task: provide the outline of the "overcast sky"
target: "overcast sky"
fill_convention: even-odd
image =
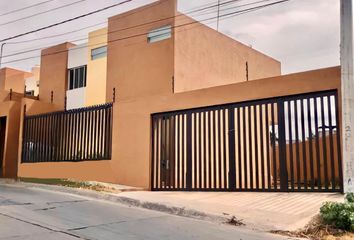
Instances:
[[[249,13],[220,20],[219,30],[223,33],[281,61],[283,74],[339,65],[339,0],[292,0],[288,2]],[[101,8],[124,0],[57,0],[30,9],[4,16],[0,16],[0,39],[1,39],[32,30]],[[107,17],[153,2],[153,0],[133,0],[132,2],[76,21],[13,40],[11,42],[20,42],[64,33],[94,25],[96,26],[73,33],[53,38],[14,44],[8,43],[4,48],[4,56],[20,51],[41,48],[67,41],[85,38],[90,31],[106,26]],[[45,1],[46,0],[1,0],[0,5],[0,14]],[[217,0],[179,0],[178,7],[181,12],[186,12],[210,5],[217,4]],[[241,5],[248,4],[260,0],[240,0],[231,5],[225,5],[221,7],[221,15],[227,14],[244,9],[245,7],[236,8]],[[27,70],[39,63],[39,57],[5,64],[7,66]],[[3,25],[4,23],[78,1],[82,1],[68,7],[54,11],[14,23]],[[196,19],[201,20],[216,16],[216,8],[190,15]],[[11,57],[3,58],[2,62],[7,62],[25,58],[39,56],[41,52],[37,51]],[[205,23],[212,27],[216,28],[216,20],[210,20]],[[231,0],[223,0],[220,2],[227,2]],[[74,43],[82,43],[81,40]]]

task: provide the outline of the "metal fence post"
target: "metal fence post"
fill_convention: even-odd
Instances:
[[[235,190],[236,188],[236,171],[235,166],[236,162],[235,157],[235,121],[234,110],[236,110],[232,107],[233,108],[228,108],[228,114],[229,120],[228,118],[229,124],[228,134],[229,140],[229,189],[231,190]]]
[[[23,123],[22,127],[23,125],[22,134],[22,150],[21,159],[21,163],[24,162],[24,161],[26,154],[26,150],[25,152],[26,146],[26,141],[25,143],[26,138],[25,133],[27,131],[25,131],[27,127],[26,120],[26,103],[23,108]]]
[[[186,126],[187,128],[187,134],[186,138],[187,142],[187,154],[186,179],[186,188],[190,190],[191,188],[192,190],[192,114],[193,113],[189,112],[186,114],[187,120]]]
[[[288,178],[287,167],[286,146],[285,125],[285,117],[284,104],[284,100],[280,97],[277,102],[278,116],[278,129],[279,139],[278,143],[279,148],[279,152],[280,182],[280,187],[281,191],[288,191]]]

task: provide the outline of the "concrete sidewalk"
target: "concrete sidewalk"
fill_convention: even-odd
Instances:
[[[17,182],[8,182],[0,181],[0,185],[8,185],[21,188],[35,188],[47,191],[64,192],[70,194],[85,196],[91,198],[115,202],[131,206],[139,207],[167,213],[182,216],[223,223],[227,222],[234,216],[237,220],[241,220],[249,228],[264,231],[277,230],[290,231],[302,228],[318,213],[320,208],[325,201],[344,201],[344,196],[340,194],[330,193],[273,193],[239,192],[160,192],[138,191],[127,191],[128,188],[124,187],[120,193],[112,193],[98,192],[90,190],[48,185]]]
[[[179,208],[187,212],[191,210],[201,213],[205,213],[206,216],[212,216],[229,219],[233,216],[245,223],[247,227],[254,228],[260,230],[296,230],[303,227],[318,213],[320,208],[325,201],[343,201],[343,195],[339,194],[317,193],[257,193],[241,192],[233,193],[201,192],[125,192],[118,195],[129,199],[133,199],[142,203],[156,204],[157,207],[165,206]]]

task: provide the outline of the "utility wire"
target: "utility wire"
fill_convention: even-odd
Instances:
[[[120,29],[108,32],[107,34],[100,34],[95,36],[95,37],[104,36],[109,34],[118,32],[128,30],[139,27],[166,20],[175,18],[181,16],[185,16],[185,14],[179,14],[181,15],[176,15],[174,16],[156,20],[137,25],[130,27]],[[252,8],[248,9],[243,9],[245,10],[235,12],[235,13],[231,12],[230,14],[227,14],[228,18],[232,17],[234,13],[238,15],[239,12],[245,12],[249,11],[258,10],[258,7],[263,8],[274,4],[272,2],[271,4],[263,5]],[[42,47],[38,48],[24,51],[18,52],[4,56],[3,57],[3,58],[10,57],[36,51],[42,50],[44,48]],[[240,5],[228,8],[228,10],[245,6],[247,6],[251,5],[249,2],[248,4]],[[88,40],[86,36],[85,38],[83,38],[71,40],[71,42],[79,42],[84,40]],[[215,18],[213,17],[211,18],[205,19],[200,22],[206,22]],[[261,0],[263,1],[254,2],[253,4],[270,1],[272,0]],[[107,42],[101,42],[103,43],[98,43],[91,46],[97,46],[103,44]],[[232,0],[225,3],[236,2],[240,0],[238,0]],[[291,0],[287,0],[283,1],[278,1],[280,2],[279,3],[285,2]],[[224,20],[225,19],[225,15],[222,16]],[[193,23],[198,23],[198,21],[194,21]],[[196,10],[192,11],[196,13]],[[147,34],[146,32],[142,35]],[[75,49],[81,49],[79,48],[81,47],[77,48]],[[275,2],[276,5],[278,2]],[[205,8],[202,9],[205,10]]]
[[[13,42],[8,42],[5,44],[21,44],[30,42],[34,41],[38,41],[48,39],[62,36],[67,35],[81,31],[87,29],[105,24],[107,24],[107,20],[96,24],[90,25],[85,27],[70,31],[58,34],[46,36],[38,38],[34,38],[26,40]],[[166,0],[160,0],[156,5],[152,5],[137,11],[132,12],[132,13],[125,16],[124,17],[136,14],[142,11],[144,11],[154,6],[159,5],[165,1],[168,1]],[[113,21],[117,21],[119,19],[113,19]]]
[[[8,42],[5,44],[13,44],[11,45],[27,43],[37,41],[54,38],[57,37],[63,36],[74,33],[94,27],[101,26],[99,25],[107,24],[107,21],[99,23],[98,24],[90,25],[89,26],[74,30],[68,32],[64,32],[64,33],[47,36],[38,38],[25,40],[21,41],[12,42]]]
[[[223,19],[228,17],[233,16],[239,15],[247,13],[272,6],[291,1],[289,0],[282,0],[280,1],[279,1],[263,5],[246,9],[241,10],[220,15],[220,19]],[[109,43],[121,41],[146,35],[149,32],[144,32],[146,33],[137,34],[105,42],[97,43],[92,45],[74,48],[76,50],[84,48],[96,46]],[[37,58],[42,56],[46,56],[53,55],[61,53],[68,52],[68,50],[60,50],[62,51],[57,51],[52,53],[44,54],[39,56],[35,56],[19,59],[17,59],[10,61],[2,63],[5,64],[21,61]],[[203,22],[212,20],[218,18],[216,17],[212,17],[198,21],[194,21],[187,23],[175,26],[172,26],[173,29],[181,28],[182,27],[200,23]]]
[[[81,0],[74,2],[57,7],[41,12],[31,15],[20,18],[6,22],[2,23],[0,23],[0,27],[3,26],[14,23],[24,20],[41,15],[54,11],[71,6],[85,1],[87,0]]]
[[[47,36],[44,37],[31,39],[22,41],[12,42],[7,42],[7,44],[19,44],[42,40],[52,38],[69,34],[77,32],[83,30],[93,27],[108,23],[106,21],[95,24],[80,29],[74,30],[67,32],[59,34]],[[207,9],[216,7],[218,5],[212,5],[212,6],[201,8],[203,9],[197,10],[199,9],[193,10],[192,10],[189,12],[180,15],[190,14],[197,11],[202,11],[207,10]],[[156,5],[152,5],[141,10],[142,11],[146,10],[149,8],[153,7],[162,3],[167,0],[160,0]],[[241,1],[245,1],[243,0],[232,0],[223,3],[220,5],[225,5],[236,2]],[[126,16],[129,16],[137,13],[140,12],[139,10],[138,12],[134,12]],[[264,0],[262,1],[259,2],[270,1],[272,0],[270,0]],[[118,19],[114,19],[111,21],[115,21],[119,20],[119,18]],[[205,4],[204,6],[211,5],[209,4]],[[251,4],[246,4],[249,5]],[[242,5],[245,6],[247,5]],[[167,19],[162,19],[165,20]]]
[[[59,34],[53,35],[37,38],[26,40],[14,42],[6,42],[7,45],[11,45],[27,43],[34,41],[38,41],[53,38],[62,36],[78,32],[87,29],[105,24],[107,24],[107,20],[103,22],[99,23],[82,28]],[[208,10],[208,8],[213,8],[217,6],[219,5],[214,5],[213,5],[209,3],[209,4],[200,5],[199,7],[203,7],[203,9],[198,9],[194,8],[189,10],[189,12],[180,15],[190,14],[197,11],[201,11]],[[163,3],[163,2],[167,0],[161,0],[156,4],[152,5],[142,9],[143,10],[132,12],[131,14],[124,16],[124,17],[136,14],[140,12],[140,11],[144,11],[150,8]],[[243,0],[231,0],[233,1],[228,1],[221,4],[220,5],[227,5],[240,1],[245,1]],[[29,52],[32,48],[28,48],[26,49],[21,50],[23,51],[18,51],[14,52],[14,54],[23,53]],[[250,5],[254,4],[267,1],[272,1],[270,0],[262,0],[264,1],[255,2],[247,4],[241,5],[244,6]],[[75,42],[85,40],[82,38],[80,39],[76,40],[72,40],[69,42]],[[36,51],[41,49],[36,48],[32,51]],[[119,18],[118,19],[114,19],[111,21],[115,21],[119,20]],[[82,35],[83,38],[85,36],[87,40],[87,35]],[[54,45],[55,43],[51,43],[53,44],[45,44],[48,45]],[[8,56],[3,56],[6,57],[11,55],[6,55]],[[222,10],[226,10],[228,9],[224,9]],[[57,43],[58,41],[55,42]]]
[[[100,12],[116,7],[127,3],[132,1],[134,0],[126,0],[121,2],[102,8],[97,10],[81,15],[65,20],[60,22],[45,26],[45,27],[40,28],[23,33],[10,37],[5,38],[0,40],[0,42],[2,42],[14,39],[30,34],[42,31],[53,27],[57,26],[83,18]]]
[[[67,32],[59,34],[47,36],[39,38],[37,38],[26,40],[14,42],[8,42],[5,44],[19,44],[42,40],[52,38],[69,34],[84,30],[89,28],[108,23],[106,21],[95,24],[80,29],[74,30]],[[135,12],[134,12],[124,17],[129,16],[135,14],[141,11],[144,11],[148,9],[157,5],[161,4],[167,0],[161,0],[156,4],[152,5],[142,9],[142,10]],[[205,4],[201,6],[206,6],[202,9],[198,10],[192,10],[188,13],[185,14],[188,14],[193,13],[193,12],[206,10],[209,8],[213,8],[217,6],[218,5],[214,5],[207,7],[207,6],[211,4]],[[242,0],[231,0],[233,1],[228,1],[221,4],[221,5],[225,5],[230,3],[240,1],[244,1]],[[114,19],[111,21],[115,21],[119,20],[119,18],[118,19]],[[266,0],[269,1],[271,0]]]
[[[47,3],[55,1],[56,0],[50,0],[46,1],[35,4],[25,7],[9,11],[9,12],[4,13],[0,13],[0,17],[12,14],[18,12],[28,9],[36,7],[42,5],[47,4]]]
[[[249,6],[257,4],[267,2],[274,1],[276,0],[259,0],[261,1],[257,1],[240,5],[233,6],[226,8],[219,8],[220,12],[224,12],[228,10],[237,8],[242,7]],[[236,2],[233,1],[229,1],[227,2],[221,3],[219,7],[218,5],[218,8],[224,5],[231,5]],[[210,14],[215,13],[215,10],[211,9],[208,11],[204,12],[204,14]],[[238,0],[237,2],[240,1],[244,1],[242,0]],[[213,11],[210,11],[211,10]]]
[[[219,5],[217,4],[211,6],[205,7],[187,12],[183,14],[180,14],[169,17],[164,18],[155,20],[132,26],[116,30],[110,31],[106,34],[99,34],[94,37],[97,37],[102,36],[113,33],[129,30],[136,28],[141,27],[159,22],[177,18],[177,17],[184,16],[187,14],[191,14],[200,11],[208,10],[208,9],[217,7]],[[40,50],[44,48],[42,47],[38,48],[36,48],[28,50],[22,51],[7,55],[3,56],[3,58],[14,56],[22,54]],[[242,7],[260,3],[272,1],[270,0],[261,0],[261,1],[235,6],[232,8],[240,8]],[[88,39],[89,38],[85,36],[84,38],[80,38],[71,40],[70,42],[76,42],[83,41]],[[230,0],[220,4],[221,5],[226,5],[231,3],[235,3],[241,0]]]

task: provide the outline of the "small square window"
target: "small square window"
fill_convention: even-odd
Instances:
[[[166,26],[158,28],[153,30],[148,33],[148,42],[151,43],[157,42],[160,41],[171,38],[172,29],[171,25],[167,26]]]
[[[107,46],[103,46],[103,47],[96,48],[91,50],[91,60],[93,60],[105,57],[107,56]]]

